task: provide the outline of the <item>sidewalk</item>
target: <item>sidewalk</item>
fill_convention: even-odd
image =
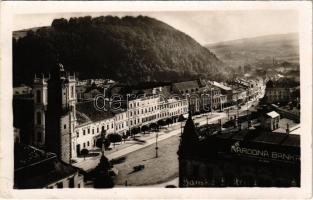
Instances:
[[[146,142],[140,143],[131,140],[125,142],[127,143],[123,143],[118,146],[114,149],[109,151],[105,151],[105,155],[109,160],[121,157],[126,155],[130,153],[141,149],[153,144],[155,144],[156,138],[156,132],[154,132],[149,134],[143,135],[137,138]],[[158,142],[162,142],[161,141],[178,134],[181,133],[181,123],[179,122],[167,127],[163,127],[159,133],[158,131]],[[87,158],[86,159],[74,164],[73,165],[86,171],[88,171],[96,167],[99,162],[99,161],[101,154],[99,156]],[[210,123],[226,116],[225,113],[213,113],[212,118],[207,121]],[[207,120],[206,116],[202,116],[201,118],[196,118],[193,120],[201,125],[206,124]]]

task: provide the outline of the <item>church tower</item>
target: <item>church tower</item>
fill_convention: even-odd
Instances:
[[[46,149],[57,154],[61,160],[69,164],[71,160],[71,136],[74,131],[76,120],[76,95],[75,90],[76,82],[75,75],[71,76],[71,75],[65,72],[63,65],[59,63],[51,72],[51,76],[48,82],[48,103],[47,107],[46,130]]]
[[[184,179],[188,177],[187,171],[189,171],[188,166],[192,165],[192,161],[196,155],[199,147],[199,140],[195,125],[193,121],[191,112],[189,109],[189,115],[187,120],[185,124],[184,130],[181,136],[180,143],[178,151],[179,167],[179,187],[183,187],[184,185]]]
[[[31,144],[40,148],[44,146],[45,144],[45,122],[47,106],[47,79],[46,79],[43,74],[41,77],[36,77],[36,74],[35,76],[33,86],[34,107],[34,131],[31,137]]]

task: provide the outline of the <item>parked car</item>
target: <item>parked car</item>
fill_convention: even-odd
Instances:
[[[145,166],[143,165],[136,165],[138,166],[134,166],[133,169],[134,171],[138,171],[143,170]]]

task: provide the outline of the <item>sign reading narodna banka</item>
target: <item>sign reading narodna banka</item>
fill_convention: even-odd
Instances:
[[[280,152],[271,151],[262,149],[257,149],[253,148],[243,147],[240,146],[240,142],[238,141],[231,146],[231,153],[234,153],[243,155],[254,156],[266,159],[270,159],[288,161],[300,161],[300,157],[299,155],[286,153]]]

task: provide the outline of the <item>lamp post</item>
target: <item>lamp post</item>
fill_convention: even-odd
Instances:
[[[156,154],[156,158],[158,158],[158,132],[156,132],[156,148],[155,146]]]
[[[237,119],[239,117],[239,113],[238,100],[238,92],[236,96],[237,112]]]
[[[211,99],[210,97],[211,103],[211,114],[212,116],[213,106],[213,101],[212,88],[213,90],[212,85],[210,89],[211,93]]]
[[[183,132],[183,121],[181,121],[181,136]]]

